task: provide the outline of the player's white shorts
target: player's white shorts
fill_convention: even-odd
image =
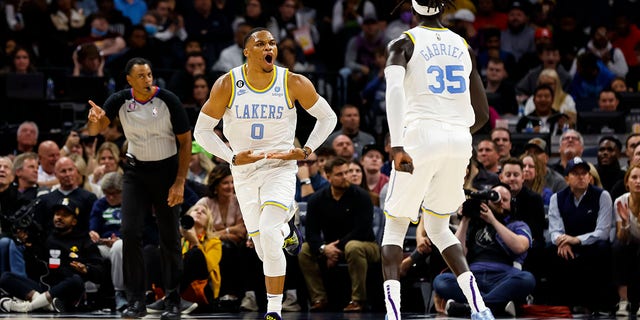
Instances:
[[[268,160],[261,160],[256,163],[231,167],[234,180],[234,186],[247,231],[251,235],[255,235],[259,231],[259,218],[263,205],[272,205],[280,207],[288,211],[292,207],[294,199],[297,168],[296,161],[270,159]],[[287,223],[288,215],[283,215],[283,223]]]
[[[472,154],[472,138],[468,127],[456,126],[433,120],[423,120],[414,122],[404,130],[404,150],[412,157],[414,166],[413,174],[392,170],[385,205],[385,214],[392,217],[407,217],[414,221],[418,220],[420,210],[428,214],[443,215],[447,216],[454,213],[465,199],[463,188],[467,165]]]

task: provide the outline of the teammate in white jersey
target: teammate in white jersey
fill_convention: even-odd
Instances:
[[[451,4],[451,0],[412,0],[412,6],[420,24],[389,43],[389,53],[385,74],[387,81],[386,97],[388,118],[394,167],[391,174],[385,206],[386,221],[382,245],[385,302],[388,320],[401,319],[400,302],[399,267],[401,262],[403,241],[410,221],[417,222],[421,211],[425,220],[424,224],[428,237],[439,250],[453,273],[457,276],[458,282],[472,309],[472,319],[493,319],[491,312],[485,305],[473,275],[469,270],[461,244],[449,228],[449,218],[464,201],[463,184],[466,167],[471,156],[472,146],[471,133],[482,127],[488,119],[488,106],[482,83],[475,66],[474,56],[464,39],[441,25],[439,17],[445,6]]]
[[[306,159],[312,151],[319,147],[333,130],[337,121],[336,115],[324,98],[318,95],[312,83],[305,77],[274,65],[277,55],[277,46],[274,37],[266,28],[255,28],[245,37],[243,54],[247,59],[245,64],[220,77],[214,84],[208,101],[204,104],[195,127],[194,134],[196,141],[208,151],[232,164],[235,188],[247,230],[254,241],[256,252],[263,262],[268,304],[264,319],[275,320],[281,319],[282,302],[286,265],[282,247],[285,237],[292,232],[293,225],[287,223],[291,215],[289,211],[294,201],[297,166],[296,161]],[[295,101],[318,120],[303,148],[297,148],[293,146],[296,123]],[[224,143],[212,130],[224,118],[224,134],[229,140],[231,150]]]

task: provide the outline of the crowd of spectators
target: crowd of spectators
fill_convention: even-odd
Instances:
[[[368,309],[377,297],[367,276],[379,263],[379,226],[390,170],[386,117],[384,68],[387,42],[414,25],[410,2],[374,0],[305,1],[301,0],[27,0],[2,0],[0,67],[1,84],[15,80],[15,75],[40,75],[41,101],[0,94],[3,105],[23,111],[0,125],[14,129],[0,145],[0,203],[2,210],[0,249],[0,287],[23,301],[0,299],[0,311],[60,310],[79,308],[79,281],[98,282],[103,301],[115,301],[109,308],[124,309],[120,226],[121,177],[126,145],[118,120],[94,139],[81,126],[50,119],[39,124],[35,109],[53,101],[85,103],[75,91],[108,93],[125,88],[124,64],[138,55],[153,62],[157,84],[174,92],[182,102],[193,125],[216,77],[243,63],[242,40],[252,27],[266,27],[278,41],[278,64],[308,75],[339,116],[340,124],[324,145],[298,164],[296,199],[302,206],[300,220],[308,235],[299,260],[289,256],[284,311],[297,311],[309,305],[312,312],[336,308],[352,313]],[[525,276],[526,284],[514,300],[575,307],[574,312],[610,311],[622,315],[636,312],[640,298],[637,287],[639,194],[640,128],[634,115],[633,96],[640,91],[640,5],[637,1],[521,0],[460,1],[442,16],[446,26],[463,36],[475,51],[491,110],[491,119],[477,137],[465,187],[476,190],[493,189],[512,200],[481,207],[495,212],[482,223],[465,217],[458,235],[467,249],[476,247],[475,237],[487,233],[493,250],[510,250],[486,255],[476,249],[469,257],[489,273],[496,265],[483,265],[485,257],[503,258],[498,268],[524,270],[505,274]],[[183,208],[195,221],[195,228],[183,230],[183,257],[193,271],[182,283],[183,311],[228,311],[265,309],[257,293],[265,288],[253,276],[261,267],[239,211],[229,166],[194,143]],[[49,258],[47,248],[64,245],[64,234],[48,235],[56,227],[82,240],[84,253],[53,282],[38,280],[43,271],[36,261]],[[411,275],[444,266],[434,256],[421,263],[425,255],[437,255],[419,226],[414,247],[419,249],[402,263],[404,281],[420,281]],[[344,302],[319,275],[342,267],[352,282]],[[148,304],[162,303],[161,275],[153,264],[147,265]],[[144,234],[146,261],[157,255],[158,235],[150,209]],[[32,202],[34,222],[40,229],[15,224],[15,215]],[[456,294],[447,287],[447,276],[441,276],[436,293],[455,300]],[[502,308],[509,294],[492,285],[487,288]],[[301,111],[298,135],[312,126]],[[515,146],[513,134],[531,134],[524,145]],[[585,134],[598,134],[597,145],[585,145]],[[523,245],[503,246],[512,232]],[[23,289],[15,284],[26,278],[35,282]],[[559,141],[558,153],[552,153],[551,140]],[[594,164],[589,164],[586,149],[593,150]],[[597,272],[599,281],[583,282]],[[99,84],[98,92],[82,85]],[[429,271],[431,281],[441,269]],[[49,134],[63,128],[61,137]],[[81,78],[83,82],[70,82],[68,78]]]

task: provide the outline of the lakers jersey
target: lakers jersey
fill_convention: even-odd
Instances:
[[[431,28],[419,26],[405,32],[410,38],[414,45],[413,53],[407,65],[404,85],[407,105],[405,118],[408,124],[416,120],[426,119],[470,127],[475,121],[474,112],[470,103],[469,78],[472,68],[472,64],[466,41],[460,36],[445,28]]]
[[[258,89],[252,86],[246,79],[245,64],[230,70],[233,86],[231,98],[223,117],[223,131],[235,153],[248,150],[256,152],[287,151],[294,147],[295,129],[297,120],[295,106],[288,96],[287,83],[288,69],[274,66],[273,78],[267,87],[263,89]]]

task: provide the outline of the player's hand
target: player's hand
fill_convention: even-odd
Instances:
[[[394,147],[390,149],[394,165],[395,170],[401,172],[406,172],[412,174],[414,169],[413,165],[413,161],[410,155],[404,151],[404,147]]]
[[[305,158],[305,153],[303,149],[299,148],[295,148],[293,149],[292,149],[287,152],[281,152],[267,153],[267,159],[271,159],[292,160],[304,160]]]
[[[173,183],[174,184],[170,187],[167,202],[167,203],[169,207],[173,207],[182,203],[183,202],[184,190],[184,183],[185,182],[181,183],[177,181]]]
[[[89,110],[88,119],[91,122],[97,123],[98,122],[105,116],[105,111],[91,100],[88,100],[89,104],[91,105],[91,109]]]
[[[236,154],[235,159],[235,163],[232,165],[243,165],[253,163],[260,160],[265,159],[266,159],[266,154],[264,153],[255,153],[254,154],[252,150],[246,150],[248,151],[243,151]]]

